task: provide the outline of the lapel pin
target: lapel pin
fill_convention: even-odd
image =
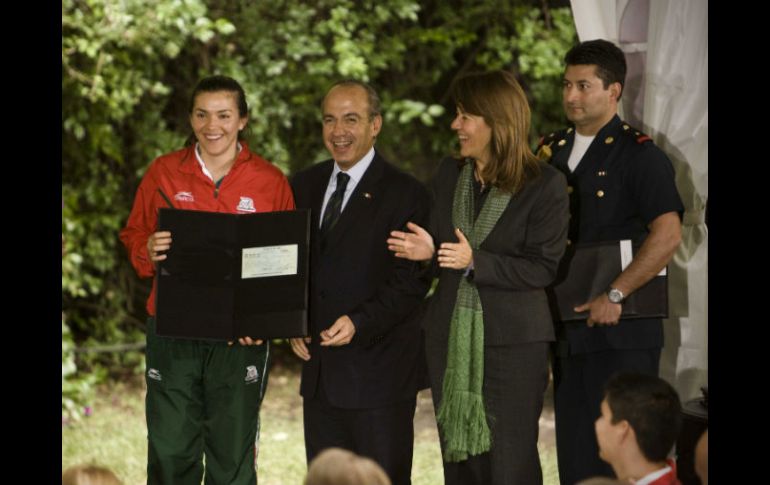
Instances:
[[[372,199],[372,195],[371,194],[367,192],[363,192],[362,194],[364,198],[368,199]]]

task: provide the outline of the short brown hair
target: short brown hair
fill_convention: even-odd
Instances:
[[[335,87],[360,87],[366,92],[368,104],[368,115],[370,120],[381,114],[381,102],[377,91],[369,84],[360,80],[350,79],[344,79],[334,83],[327,91],[326,95],[322,101],[321,107],[323,112],[323,107],[327,96]]]
[[[654,462],[664,461],[675,444],[682,426],[681,405],[677,392],[669,383],[659,377],[635,373],[625,372],[614,374],[605,385],[605,398],[612,415],[612,424],[625,420],[635,432],[637,443],[641,452],[647,460]]]

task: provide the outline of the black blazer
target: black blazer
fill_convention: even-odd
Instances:
[[[513,196],[497,223],[478,250],[474,251],[474,272],[472,279],[478,289],[484,314],[485,345],[504,345],[554,340],[554,330],[545,289],[556,276],[559,261],[565,251],[569,216],[569,205],[565,176],[552,167],[541,163],[541,174]],[[432,183],[434,198],[429,231],[433,236],[437,248],[444,242],[457,242],[451,217],[455,186],[458,178],[460,162],[452,158],[443,160]],[[449,324],[463,270],[439,269],[439,286],[429,302],[423,322],[427,339],[448,340]]]
[[[319,215],[334,162],[328,160],[297,173],[291,181],[297,208],[310,208],[312,212],[311,227],[310,329],[312,338],[309,348],[311,359],[303,364],[300,394],[306,397],[314,396],[320,378],[329,403],[342,408],[359,409],[385,406],[414,396],[424,381],[424,359],[419,322],[412,314],[427,292],[430,283],[429,274],[416,263],[397,258],[388,250],[386,241],[391,230],[405,230],[408,221],[426,225],[430,203],[427,189],[413,177],[396,169],[375,152],[375,157],[351,195],[337,223],[321,242],[319,235]],[[338,347],[320,347],[320,331],[329,327],[342,315],[349,315],[356,325],[356,332],[351,343]]]

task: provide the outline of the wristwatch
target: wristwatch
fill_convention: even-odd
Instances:
[[[610,302],[618,304],[622,303],[624,299],[624,294],[619,289],[611,287],[607,292],[607,295]]]

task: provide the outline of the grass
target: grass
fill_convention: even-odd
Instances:
[[[91,415],[78,421],[62,425],[62,468],[77,464],[92,463],[109,467],[122,479],[125,485],[144,485],[146,481],[146,462],[147,446],[144,413],[144,383],[140,381],[131,383],[113,383],[100,388],[93,403]],[[298,394],[299,368],[296,359],[276,353],[276,360],[271,371],[268,387],[261,411],[260,448],[258,462],[259,485],[302,485],[306,470],[303,435],[301,398]],[[418,397],[418,408],[415,419],[415,447],[412,476],[412,485],[442,485],[443,481],[440,452],[430,396],[424,390]],[[541,439],[539,446],[545,485],[559,485],[551,428],[550,439]],[[541,430],[550,426],[548,420],[541,419]],[[545,436],[548,431],[540,431]]]
[[[146,428],[144,417],[144,391],[138,384],[115,383],[98,389],[90,417],[82,417],[80,421],[62,425],[62,463],[63,469],[75,464],[90,463],[105,466],[111,469],[128,485],[144,484],[146,480],[146,459],[147,451]]]

